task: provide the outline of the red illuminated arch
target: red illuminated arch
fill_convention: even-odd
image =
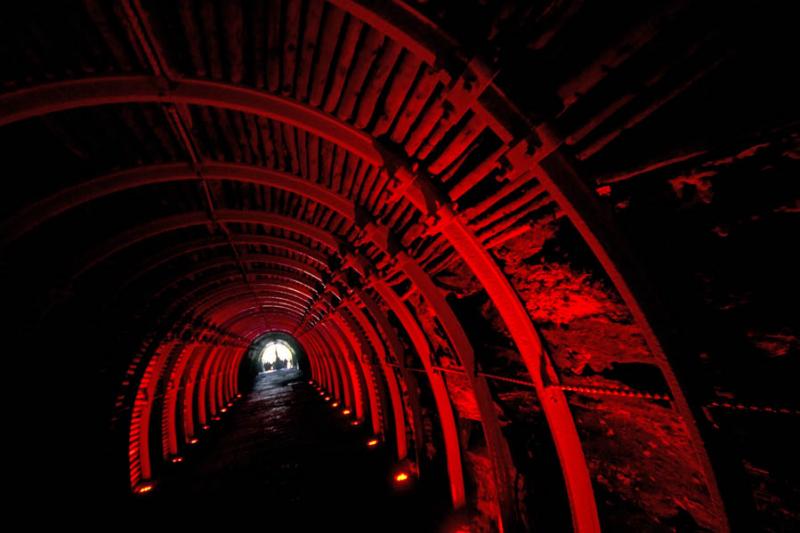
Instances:
[[[587,469],[572,417],[552,368],[535,329],[521,301],[500,268],[446,199],[435,194],[424,176],[415,175],[394,160],[372,138],[311,107],[261,92],[216,82],[181,80],[166,85],[159,77],[129,76],[60,82],[21,90],[0,97],[0,124],[62,110],[115,103],[148,102],[210,105],[274,118],[312,132],[358,155],[371,165],[382,166],[390,159],[393,177],[400,181],[403,195],[425,215],[435,219],[433,231],[442,233],[486,289],[519,349],[526,364],[554,436],[567,483],[576,531],[598,530],[596,510]],[[695,433],[691,415],[629,280],[636,278],[624,256],[624,246],[618,244],[592,197],[559,155],[551,155],[561,141],[541,135],[545,141],[534,159],[543,166],[542,180],[568,215],[607,270],[641,326],[655,355],[663,360],[666,374],[677,402],[691,432]],[[425,272],[402,255],[399,266],[433,308],[464,368],[474,367],[472,350],[458,321]],[[89,200],[127,187],[126,180],[135,180],[139,186],[173,180],[198,179],[197,174],[185,164],[182,169],[159,170],[136,169],[84,184],[71,191]],[[250,338],[256,330],[250,322],[260,311],[234,301],[228,306],[221,293],[213,295],[185,294],[188,309],[197,310],[210,303],[207,311]],[[431,64],[438,58],[432,47],[372,9],[350,1],[335,2],[396,40]],[[346,358],[348,341],[352,349],[356,342],[340,329],[337,335],[321,314],[316,329],[305,332],[314,353],[332,355],[330,372]],[[424,364],[427,359],[426,336],[402,301],[378,278],[371,284],[402,322]],[[485,383],[476,378],[472,383],[481,411],[496,477],[504,475],[501,466],[507,459],[501,443],[491,438],[492,431],[499,437],[485,403]],[[387,351],[400,360],[402,349],[378,306],[367,298],[360,298],[386,339]],[[122,235],[122,244],[101,250],[86,262],[82,273],[119,250],[151,235],[144,233]],[[273,300],[276,323],[285,328],[294,323],[300,309],[289,303]],[[349,208],[327,191],[315,191],[315,201],[341,214]],[[56,215],[72,205],[63,196],[41,205],[39,213]],[[175,216],[176,229],[209,222],[205,213]],[[278,187],[276,174],[254,176],[253,169],[247,169],[238,179]],[[171,356],[158,352],[144,368],[155,375]],[[390,247],[384,230],[366,232],[384,251]],[[211,366],[232,359],[226,351],[212,353],[204,362]],[[217,211],[217,221],[222,224],[246,220],[231,212]],[[207,388],[202,405],[218,406],[222,395]],[[301,195],[306,182],[293,178],[285,184],[286,189]],[[44,218],[33,215],[17,225],[25,231]],[[334,237],[326,243],[336,253],[343,242]],[[203,166],[204,179],[215,179],[214,168]],[[165,73],[151,53],[152,68],[160,76]],[[345,390],[348,373],[339,368],[338,378]],[[715,497],[716,485],[707,468],[709,489]],[[273,225],[276,219],[265,215],[255,222]],[[502,512],[508,512],[507,495],[500,494]],[[457,483],[457,469],[450,464],[451,483]],[[213,370],[208,368],[201,374],[205,384]],[[462,496],[454,486],[453,498],[456,503]],[[318,243],[331,236],[318,234],[314,238]],[[153,384],[142,379],[145,394]],[[183,350],[167,353],[182,358]],[[233,301],[242,294],[229,292]],[[357,382],[350,370],[350,385]],[[354,221],[355,212],[343,218]],[[458,455],[448,445],[448,455]],[[509,486],[506,478],[498,486]],[[218,394],[212,403],[208,395]]]

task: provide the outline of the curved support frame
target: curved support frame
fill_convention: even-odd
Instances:
[[[383,437],[384,433],[384,426],[382,421],[385,411],[385,397],[375,375],[375,366],[369,356],[370,352],[366,340],[361,337],[351,318],[340,312],[332,313],[332,318],[340,329],[348,338],[353,349],[355,359],[359,363],[368,394],[370,418],[373,434]]]
[[[461,453],[458,429],[447,390],[441,375],[434,370],[431,358],[430,346],[427,337],[405,304],[393,290],[381,280],[375,280],[372,285],[381,297],[398,318],[411,339],[418,356],[424,367],[433,394],[440,420],[445,449],[445,453],[452,500],[455,508],[462,508],[466,503],[466,497],[464,485]]]
[[[378,353],[376,355],[389,391],[389,395],[392,409],[396,440],[395,444],[398,460],[406,459],[408,452],[408,436],[406,426],[403,402],[401,398],[396,375],[392,367],[388,364],[386,350],[382,341],[362,310],[352,302],[346,302],[347,309],[364,331],[367,336],[370,347]]]
[[[117,103],[148,102],[209,105],[272,118],[305,129],[346,148],[366,161],[377,166],[383,166],[386,154],[380,152],[370,137],[310,107],[261,92],[213,82],[182,80],[167,90],[158,87],[150,76],[129,76],[59,82],[20,90],[0,97],[0,109],[9,110],[0,114],[0,125],[51,112],[82,107]],[[586,463],[568,405],[560,390],[546,390],[540,374],[543,352],[533,325],[509,283],[489,254],[481,248],[473,233],[454,217],[440,229],[478,278],[486,284],[491,298],[497,306],[528,366],[552,431],[564,472],[576,531],[599,531],[596,505]],[[402,188],[409,200],[426,214],[430,214],[433,203],[426,185],[407,173],[400,172],[394,176],[407,185]],[[241,221],[227,212],[218,212],[217,217],[221,223]],[[113,248],[100,255],[100,261],[117,250]],[[476,258],[470,255],[476,246],[482,252]],[[453,489],[454,502],[464,498]],[[451,467],[451,475],[462,475]],[[126,246],[132,241],[125,239]]]

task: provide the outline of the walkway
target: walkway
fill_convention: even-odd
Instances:
[[[249,508],[269,522],[271,514],[291,520],[294,527],[325,525],[324,529],[348,531],[437,531],[438,512],[446,508],[446,502],[423,493],[420,486],[400,488],[392,481],[393,463],[387,449],[370,449],[365,445],[370,436],[367,428],[350,426],[350,419],[321,399],[318,393],[294,369],[259,374],[252,391],[208,433],[183,463],[174,466],[148,498],[156,507],[177,509],[186,506],[206,505],[211,509]]]

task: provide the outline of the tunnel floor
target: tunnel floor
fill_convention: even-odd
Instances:
[[[180,464],[171,465],[155,491],[142,499],[145,508],[174,509],[202,505],[209,509],[241,508],[290,521],[296,526],[324,525],[328,528],[344,528],[349,531],[404,530],[439,531],[447,520],[448,502],[441,497],[443,490],[432,483],[415,483],[399,488],[392,478],[395,466],[389,450],[382,446],[371,450],[365,445],[370,436],[368,428],[350,426],[350,419],[322,399],[296,369],[259,374],[252,391],[207,432]]]

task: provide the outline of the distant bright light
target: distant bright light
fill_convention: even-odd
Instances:
[[[405,472],[401,472],[395,475],[395,481],[400,482],[404,482],[408,480],[409,478],[408,473],[407,475]]]
[[[293,361],[293,353],[291,348],[283,342],[279,341],[267,343],[262,352],[261,357],[262,365],[274,365],[277,360],[283,361],[285,364],[285,368],[292,368],[294,364]]]
[[[152,491],[154,487],[152,484],[143,484],[145,485],[140,485],[136,490],[136,492],[140,494],[144,494]]]

